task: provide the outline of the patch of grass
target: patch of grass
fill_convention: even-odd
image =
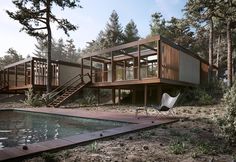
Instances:
[[[201,129],[197,127],[193,128],[189,131],[196,134],[197,134],[201,132]]]
[[[95,140],[94,142],[88,145],[88,147],[89,151],[94,152],[98,152],[98,144]]]
[[[46,161],[44,162],[58,162],[59,160],[56,156],[55,154],[49,153],[44,153],[40,156]]]
[[[171,153],[178,155],[179,154],[184,154],[186,152],[187,148],[186,142],[179,140],[174,140],[170,143],[169,147],[169,151],[170,149]]]

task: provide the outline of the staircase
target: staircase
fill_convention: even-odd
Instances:
[[[49,107],[58,107],[64,103],[75,94],[77,93],[87,85],[91,83],[91,77],[88,73],[84,75],[80,75],[80,74],[71,79],[61,86],[57,88],[45,96],[43,97],[46,98],[48,102],[49,101],[47,105]],[[90,80],[86,81],[85,80],[87,76],[89,79]]]

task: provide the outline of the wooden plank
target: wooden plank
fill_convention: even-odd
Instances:
[[[35,77],[34,70],[34,60],[35,59],[31,60],[31,72],[30,73],[31,77],[30,75],[31,81],[31,85],[34,86],[34,75]]]
[[[139,81],[141,78],[140,73],[141,75],[140,64],[140,45],[138,45],[138,77]]]
[[[15,67],[15,85],[17,88],[17,64]]]
[[[90,76],[93,77],[92,74],[92,57],[90,57]]]
[[[94,56],[103,54],[113,52],[111,51],[116,51],[132,47],[136,46],[140,44],[145,44],[150,42],[157,41],[161,38],[160,37],[159,35],[155,36],[149,38],[143,39],[136,41],[125,44],[124,44],[110,48],[99,51],[92,53],[85,54],[87,55],[82,58],[84,58]]]
[[[112,103],[115,104],[115,96],[116,98],[115,92],[115,88],[112,88]]]
[[[162,57],[161,45],[161,41],[159,39],[158,44],[157,54],[158,56],[158,78],[161,78],[162,62],[161,59],[162,61]]]
[[[118,103],[120,106],[121,98],[121,90],[122,89],[118,88]]]
[[[143,46],[148,49],[155,51],[158,50],[154,48],[145,44],[140,45]],[[158,41],[157,40],[157,42],[158,42]]]
[[[147,106],[147,94],[148,88],[147,84],[144,84],[144,106]]]
[[[84,59],[82,57],[81,62],[81,74],[83,77],[84,73],[83,70],[84,72]],[[83,82],[84,82],[84,78],[82,77],[81,80]]]

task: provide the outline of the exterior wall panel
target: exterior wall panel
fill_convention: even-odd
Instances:
[[[193,57],[189,55],[184,53],[185,52],[180,51],[179,68],[179,80],[182,81],[195,84],[200,84],[200,61],[198,59],[194,58]]]
[[[161,44],[161,48],[162,68],[161,77],[167,79],[175,80],[178,81],[179,79],[179,50],[176,49],[162,42]]]

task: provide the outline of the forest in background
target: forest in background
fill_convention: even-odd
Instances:
[[[158,12],[153,13],[150,17],[150,33],[145,37],[149,37],[153,35],[160,35],[192,51],[192,52],[209,61],[210,68],[214,64],[219,67],[219,78],[232,78],[230,84],[232,84],[233,76],[235,76],[236,63],[235,65],[236,57],[235,49],[236,43],[236,37],[235,33],[236,23],[236,0],[230,0],[225,1],[221,0],[188,0],[183,10],[185,16],[181,19],[173,17],[169,20],[163,18],[162,14]],[[141,38],[138,32],[138,28],[134,21],[131,19],[129,23],[123,27],[119,20],[119,16],[117,12],[113,10],[104,28],[100,31],[95,39],[87,42],[87,46],[83,49],[77,48],[72,39],[64,40],[62,38],[58,40],[52,40],[51,56],[53,60],[60,60],[72,62],[79,62],[80,56],[88,53],[126,43],[141,39]],[[6,55],[0,58],[0,67],[2,68],[6,65],[23,59],[22,55],[12,48],[6,51]],[[37,38],[37,44],[35,44],[35,49],[34,56],[43,58],[47,58],[47,39]]]

